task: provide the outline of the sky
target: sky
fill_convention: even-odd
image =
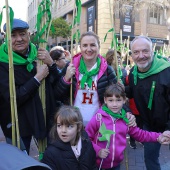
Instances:
[[[14,13],[14,18],[19,18],[26,21],[27,19],[27,14],[28,0],[8,0],[8,5],[13,9]],[[6,21],[6,12],[4,8],[3,11],[3,20],[1,25],[1,29]],[[5,5],[5,0],[0,0],[0,12],[2,12],[3,5],[4,7]]]

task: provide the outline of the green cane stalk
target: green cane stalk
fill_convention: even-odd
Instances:
[[[115,35],[114,26],[114,22],[111,8],[112,4],[111,6],[111,1],[109,0],[109,7],[110,15],[111,27],[113,27],[112,36],[112,40],[114,47],[114,59],[116,63],[116,68],[117,78],[118,82],[120,79],[118,67],[117,53],[116,46],[117,48]]]
[[[51,11],[50,6],[51,8],[51,2],[48,0],[44,0],[39,4],[38,8],[37,21],[36,28],[37,26],[37,33],[36,38],[38,41],[38,46],[44,48],[46,48],[47,44],[47,42],[51,25],[52,21]],[[43,79],[41,83],[41,85],[39,89],[39,93],[42,104],[44,117],[45,123],[46,123],[46,102],[45,90],[46,92],[45,85],[45,79]],[[39,159],[40,161],[43,157],[43,154],[47,145],[47,139],[45,138],[46,139],[38,140],[39,154]],[[39,65],[43,65],[43,62],[41,61],[37,61],[41,64]]]
[[[77,54],[78,42],[79,38],[80,40],[80,30],[78,28],[79,23],[80,25],[81,9],[81,0],[75,0],[73,11],[73,19],[71,27],[70,25],[71,33],[71,56],[73,56],[73,41],[76,40],[76,52]],[[71,107],[73,105],[72,96],[73,95],[72,92],[73,94],[72,89],[72,80],[71,78],[70,93],[70,103]],[[71,64],[72,62],[72,57],[71,59]]]
[[[5,1],[6,7],[6,29],[7,43],[9,60],[9,84],[10,96],[11,112],[12,130],[12,144],[20,149],[20,135],[19,131],[18,116],[17,110],[16,97],[15,81],[14,76],[13,56],[12,47],[11,30],[13,21],[14,13],[12,9],[13,8],[10,8],[8,4],[8,0]],[[17,139],[17,143],[16,145],[16,141]]]

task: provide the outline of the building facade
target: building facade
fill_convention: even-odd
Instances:
[[[131,41],[135,36],[143,34],[149,36],[152,40],[158,47],[162,46],[165,44],[169,44],[170,34],[170,30],[167,25],[167,21],[170,16],[170,10],[166,7],[166,11],[162,8],[153,7],[149,8],[145,5],[141,6],[140,9],[135,9],[134,5],[123,5],[116,1],[117,3],[113,1],[109,5],[109,1],[103,0],[81,0],[82,6],[81,16],[81,20],[80,25],[76,26],[79,28],[81,34],[87,31],[94,31],[100,37],[102,54],[104,53],[109,49],[111,45],[112,33],[109,32],[106,40],[104,43],[104,38],[107,32],[112,28],[112,23],[114,26],[116,35],[120,42],[121,40],[122,42],[129,37]],[[75,0],[51,0],[52,6],[52,14],[53,18],[63,17],[71,25],[73,18],[73,9],[75,9]],[[28,22],[30,26],[31,33],[36,32],[35,28],[36,20],[37,7],[41,0],[28,0]],[[70,40],[63,39],[60,37],[58,37],[56,42],[56,39],[52,39],[50,38],[48,43],[50,46],[57,45],[61,45],[65,46],[67,43],[65,42]]]

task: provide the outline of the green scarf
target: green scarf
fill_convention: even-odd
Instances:
[[[88,71],[84,62],[83,57],[81,57],[80,62],[79,70],[82,75],[83,73],[83,76],[80,82],[81,88],[81,89],[85,89],[84,88],[86,82],[88,86],[90,89],[92,85],[92,76],[97,75],[99,71],[101,62],[101,60],[98,56],[97,59],[97,67],[94,69],[90,71]]]
[[[138,73],[136,64],[134,67],[134,69],[132,73],[134,76],[134,83],[136,86],[137,82],[137,77],[141,79],[143,79],[150,76],[154,74],[156,74],[160,72],[168,67],[170,67],[170,63],[166,61],[162,58],[158,58],[157,53],[154,57],[154,59],[150,68],[147,72],[142,73]]]
[[[13,64],[16,65],[27,65],[27,69],[30,73],[33,68],[33,61],[35,61],[37,56],[37,50],[35,45],[31,43],[28,45],[30,45],[30,49],[29,54],[27,58],[28,59],[26,59],[22,57],[18,54],[14,52],[13,53]],[[1,45],[0,50],[0,62],[9,63],[9,59],[7,49],[7,47],[5,43]]]
[[[121,114],[115,113],[110,110],[106,105],[103,105],[102,108],[102,110],[109,114],[110,115],[115,118],[119,118],[124,120],[128,125],[129,121],[126,116],[126,113],[124,109],[121,109]]]

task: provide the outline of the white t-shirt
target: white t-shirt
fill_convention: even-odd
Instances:
[[[74,106],[78,107],[79,108],[83,118],[83,122],[85,126],[88,123],[92,117],[97,111],[99,108],[99,100],[97,92],[97,79],[98,75],[94,76],[92,76],[92,86],[90,89],[86,83],[85,85],[85,89],[81,89],[80,86],[80,80],[81,80],[83,76],[81,73],[79,76],[78,89],[74,104]],[[97,62],[91,69],[91,70],[97,67]]]

